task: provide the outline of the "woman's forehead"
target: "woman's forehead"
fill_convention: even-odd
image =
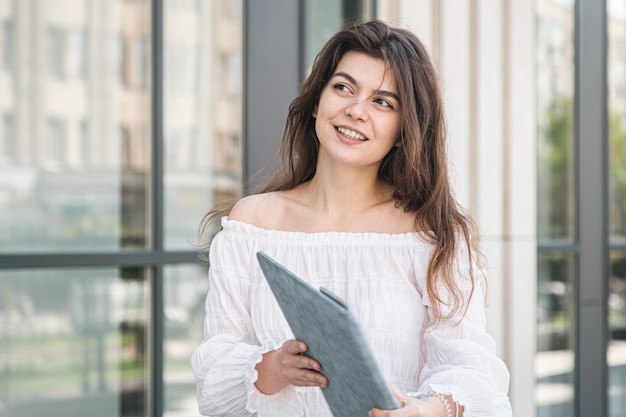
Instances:
[[[397,88],[397,84],[395,72],[385,60],[375,57],[362,52],[352,51],[348,51],[342,56],[335,69],[333,75],[347,75],[359,83],[368,84],[376,84],[378,88],[396,92]]]

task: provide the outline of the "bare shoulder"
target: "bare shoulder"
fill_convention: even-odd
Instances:
[[[247,223],[259,227],[266,227],[274,223],[273,219],[279,217],[279,213],[281,205],[280,203],[282,199],[279,192],[271,192],[267,193],[250,195],[242,198],[234,205],[228,215],[228,219]]]

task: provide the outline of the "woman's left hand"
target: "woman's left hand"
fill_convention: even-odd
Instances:
[[[389,384],[390,388],[402,407],[394,410],[383,410],[374,408],[368,413],[368,417],[436,417],[442,405],[440,400],[435,397],[432,397],[421,399],[414,398],[397,392],[394,386],[390,382]],[[443,411],[445,416],[445,411],[442,406],[441,409]]]

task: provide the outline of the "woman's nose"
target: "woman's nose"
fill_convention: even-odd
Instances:
[[[357,120],[363,120],[361,121],[367,120],[368,116],[366,106],[366,102],[363,100],[355,100],[346,106],[345,110],[345,114],[350,117]]]

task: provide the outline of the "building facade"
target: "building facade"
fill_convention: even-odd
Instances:
[[[486,305],[489,330],[511,372],[510,394],[515,416],[586,416],[586,409],[601,410],[595,415],[620,416],[626,412],[626,344],[626,87],[626,10],[618,2],[590,0],[419,0],[301,0],[296,2],[227,0],[0,0],[0,415],[18,416],[198,416],[188,356],[201,338],[207,266],[197,260],[197,224],[215,203],[234,199],[254,188],[257,171],[269,164],[281,137],[286,112],[322,43],[348,22],[376,18],[413,30],[429,48],[439,70],[445,98],[449,135],[450,164],[456,197],[478,222],[489,274]]]

